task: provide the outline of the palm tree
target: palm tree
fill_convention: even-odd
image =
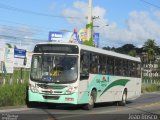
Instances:
[[[156,54],[157,48],[158,48],[155,42],[156,41],[152,39],[148,39],[144,44],[143,49],[144,47],[144,49],[147,54],[148,58],[148,62],[152,63],[150,62],[153,61]]]

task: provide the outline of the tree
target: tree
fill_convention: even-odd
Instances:
[[[134,49],[136,47],[132,44],[126,44],[122,46],[123,50],[126,51],[130,51]]]
[[[10,43],[6,43],[6,44],[8,48],[12,48],[12,45]]]
[[[107,47],[103,47],[104,50],[111,50],[111,49],[108,45]]]
[[[135,57],[136,57],[136,54],[137,56],[136,50],[130,50],[128,53],[128,55]]]
[[[94,42],[93,42],[92,38],[90,40],[86,40],[82,43],[85,45],[92,46],[94,46]]]
[[[130,51],[135,49],[135,46],[132,44],[127,44],[123,45],[123,46],[116,49],[116,53],[117,52],[124,54],[128,54]]]
[[[82,43],[85,45],[92,46],[96,46],[94,44],[92,32],[91,31],[91,36],[89,37],[92,37],[88,40],[86,40]],[[86,29],[91,28],[89,29],[93,30],[93,22],[92,22],[88,24],[86,24]]]
[[[148,58],[148,62],[149,62],[153,61],[155,56],[158,49],[157,44],[156,46],[155,40],[149,39],[144,43],[143,49],[144,47],[144,49],[147,54]]]

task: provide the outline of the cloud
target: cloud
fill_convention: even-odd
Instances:
[[[95,26],[101,26],[97,28],[93,28],[95,32],[99,32],[100,34],[100,45],[101,47],[108,46],[120,46],[124,44],[130,43],[135,45],[138,46],[142,46],[147,39],[155,39],[158,45],[159,44],[160,46],[160,33],[159,35],[160,27],[160,22],[159,24],[160,16],[160,11],[131,11],[126,19],[125,24],[126,25],[122,28],[117,25],[116,21],[111,21],[108,19],[106,19],[107,13],[106,9],[103,8],[99,6],[93,6],[93,11],[92,15],[95,16],[99,16],[100,19],[97,19],[93,21]],[[62,11],[62,15],[66,16],[79,17],[79,16],[83,17],[87,16],[87,5],[88,3],[81,1],[75,1],[72,6],[72,7],[67,8]],[[87,21],[83,19],[75,20],[71,19],[67,19],[67,21],[75,27],[81,28],[84,27],[87,22]],[[106,24],[109,24],[109,26],[106,26]]]
[[[56,8],[57,4],[54,0],[54,3],[53,1],[49,7],[49,10],[54,11]]]
[[[155,11],[154,14],[159,20],[160,18],[160,11]]]
[[[86,3],[82,1],[77,1],[75,2],[74,2],[72,7],[70,8],[66,8],[63,10],[62,11],[62,15],[66,17],[71,17],[73,18],[68,18],[66,19],[68,23],[69,22],[72,26],[73,24],[73,27],[81,28],[85,26],[85,24],[87,21],[88,20],[84,18],[86,18],[88,13],[86,12],[87,10],[87,3]],[[73,19],[76,18],[78,19]]]
[[[135,44],[137,46],[142,46],[146,40],[150,38],[151,39],[155,39],[157,43],[160,43],[159,41],[160,35],[159,33],[160,29],[160,23],[156,21],[156,20],[152,18],[153,16],[154,15],[150,12],[142,11],[131,11],[128,18],[126,21],[126,27],[124,28],[119,28],[116,23],[111,22],[110,26],[107,27],[109,28],[105,28],[105,33],[101,32],[102,34],[107,40],[111,40],[112,42],[117,43],[121,45],[123,44],[130,43]],[[154,17],[156,17],[155,15]]]
[[[34,41],[32,40],[33,36],[37,33],[30,28],[26,26],[14,27],[16,26],[2,26],[4,25],[0,26],[0,38],[1,44],[4,43],[9,43],[13,45],[15,45],[20,48],[27,49],[29,49],[30,51],[31,45],[32,47]]]

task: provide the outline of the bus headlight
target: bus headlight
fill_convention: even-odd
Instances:
[[[32,92],[37,93],[38,91],[38,89],[34,86],[30,84],[29,87]]]
[[[69,87],[71,88],[67,89],[65,93],[68,94],[72,94],[76,91],[78,87]]]

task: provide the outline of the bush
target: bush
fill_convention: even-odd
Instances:
[[[16,84],[12,85],[8,85],[0,86],[0,106],[10,106],[23,105],[25,104],[26,84]]]
[[[150,84],[148,85],[144,85],[143,84],[142,89],[143,94],[145,92],[149,92],[160,91],[160,85],[154,84]]]

